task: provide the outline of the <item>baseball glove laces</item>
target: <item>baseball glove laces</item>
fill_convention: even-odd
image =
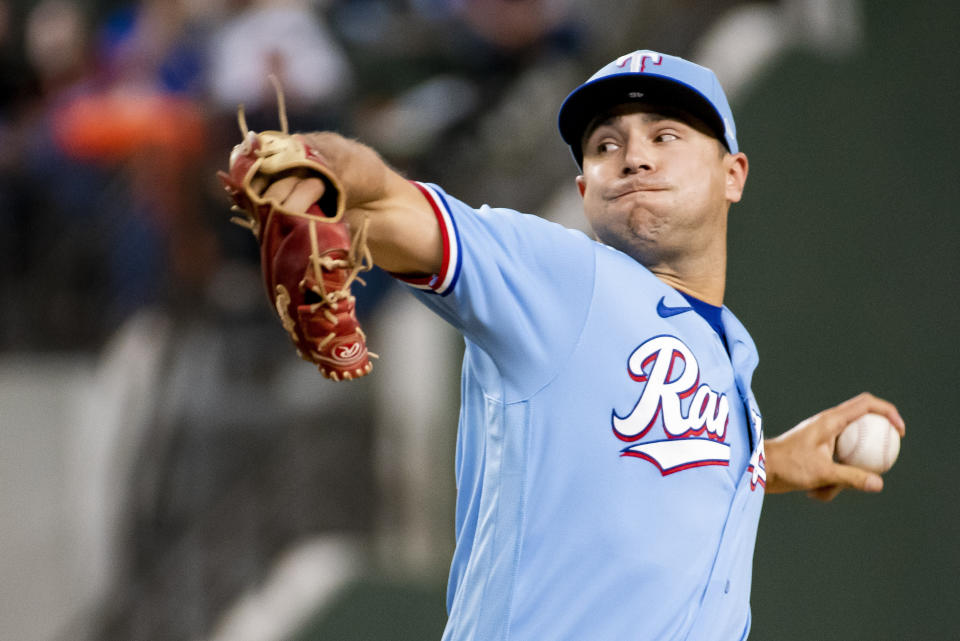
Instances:
[[[338,179],[321,154],[304,135],[289,133],[282,88],[272,76],[276,88],[281,127],[279,131],[254,132],[248,128],[242,104],[238,109],[238,122],[244,140],[231,151],[228,171],[217,173],[233,203],[231,221],[250,230],[259,243],[261,270],[267,294],[299,356],[317,366],[322,375],[336,381],[360,378],[372,370],[370,359],[378,356],[367,350],[367,338],[355,315],[354,284],[366,285],[359,273],[372,269],[373,262],[367,241],[368,218],[364,216],[354,230],[344,219],[344,194]],[[316,177],[324,183],[323,195],[305,211],[293,210],[274,196],[267,196],[267,189],[277,181],[289,177],[301,179]]]

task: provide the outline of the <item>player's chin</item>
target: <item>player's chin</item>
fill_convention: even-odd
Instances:
[[[624,253],[646,267],[650,267],[663,262],[665,252],[658,241],[656,234],[644,229],[637,233],[629,227],[620,228],[616,233],[609,233],[605,235],[598,235],[598,239],[605,244]]]
[[[668,238],[669,224],[667,218],[661,214],[659,209],[643,206],[633,206],[625,215],[625,234],[631,243],[636,243],[650,250],[654,250],[664,245],[664,241]]]

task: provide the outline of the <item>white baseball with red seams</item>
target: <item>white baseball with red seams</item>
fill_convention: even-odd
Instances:
[[[835,458],[839,462],[851,465],[873,472],[881,474],[889,470],[897,458],[900,447],[900,437],[895,428],[885,416],[869,413],[850,423],[838,437],[835,452]]]

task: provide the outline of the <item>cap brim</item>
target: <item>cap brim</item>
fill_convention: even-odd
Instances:
[[[564,141],[571,147],[578,164],[582,164],[582,139],[586,128],[595,117],[616,106],[633,102],[667,106],[684,111],[702,120],[728,150],[723,119],[706,97],[693,87],[669,77],[652,74],[623,73],[604,77],[583,85],[567,97],[559,113],[559,130]]]

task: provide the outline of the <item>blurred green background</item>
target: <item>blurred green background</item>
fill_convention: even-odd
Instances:
[[[960,631],[953,608],[960,596],[959,512],[952,483],[959,441],[954,407],[960,375],[960,238],[957,104],[960,99],[960,67],[957,56],[959,5],[951,2],[864,2],[866,28],[864,48],[843,63],[826,62],[812,54],[793,54],[768,75],[737,111],[742,146],[752,161],[746,198],[732,215],[729,305],[752,331],[762,357],[754,382],[768,434],[777,434],[812,413],[866,389],[897,404],[909,430],[896,465],[886,476],[886,489],[879,497],[845,493],[827,505],[799,495],[767,496],[758,538],[753,595],[754,639],[957,639]]]

